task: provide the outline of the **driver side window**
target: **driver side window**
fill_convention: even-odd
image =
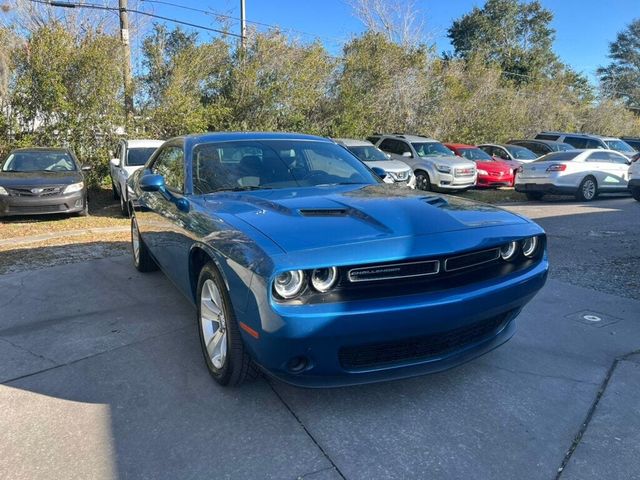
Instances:
[[[165,185],[171,190],[178,193],[183,193],[184,185],[184,156],[181,147],[170,146],[164,148],[158,155],[151,169],[154,174],[158,174],[163,176],[165,181]]]

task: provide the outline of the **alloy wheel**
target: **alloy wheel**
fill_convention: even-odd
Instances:
[[[211,362],[216,369],[220,369],[225,365],[227,353],[227,328],[221,292],[213,280],[207,279],[202,286],[200,305],[200,325],[206,350]]]
[[[590,200],[594,198],[596,190],[596,186],[593,180],[589,179],[588,179],[584,182],[583,187],[583,195],[585,199]]]

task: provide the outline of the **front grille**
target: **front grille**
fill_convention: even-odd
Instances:
[[[14,196],[26,196],[31,197],[35,196],[37,197],[59,195],[62,191],[64,187],[19,187],[17,188],[7,188],[9,195]]]
[[[58,205],[45,205],[23,206],[15,206],[13,205],[9,207],[11,213],[23,213],[27,214],[34,213],[54,213],[64,211],[66,210],[66,206],[63,204]]]
[[[464,327],[435,334],[411,338],[404,340],[340,348],[338,353],[340,365],[347,370],[370,368],[411,361],[425,360],[431,357],[441,356],[488,338],[506,325],[514,311],[507,312]]]
[[[500,257],[500,249],[498,248],[485,250],[448,258],[445,261],[445,271],[449,272],[472,267],[496,260]]]
[[[473,176],[475,172],[475,168],[455,168],[455,176],[458,177]]]

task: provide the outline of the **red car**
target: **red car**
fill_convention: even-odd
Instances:
[[[458,156],[474,161],[477,166],[477,182],[476,187],[481,188],[489,188],[503,186],[514,186],[515,175],[513,167],[507,163],[496,159],[477,147],[472,145],[448,143],[444,145],[451,150]]]

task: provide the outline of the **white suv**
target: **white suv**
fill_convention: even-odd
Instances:
[[[454,191],[463,191],[474,186],[477,179],[476,163],[457,156],[440,142],[429,138],[411,135],[393,134],[395,135],[376,135],[376,146],[385,152],[390,154],[392,158],[399,160],[407,164],[412,168],[416,178],[416,187],[422,190]]]
[[[635,154],[631,160],[632,162],[629,168],[628,173],[628,186],[631,193],[634,199],[640,202],[640,153]]]
[[[137,170],[143,167],[146,162],[159,146],[165,142],[158,140],[121,140],[118,144],[114,156],[110,162],[110,174],[114,199],[120,199],[121,212],[125,216],[129,216],[127,180],[130,175]]]

